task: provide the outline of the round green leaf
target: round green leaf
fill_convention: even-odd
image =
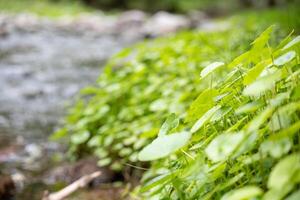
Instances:
[[[202,70],[200,75],[201,75],[202,78],[206,77],[206,76],[218,68],[224,65],[224,63],[222,62],[214,62],[210,64]]]
[[[218,136],[209,144],[205,150],[206,153],[210,160],[212,160],[214,162],[218,162],[224,160],[226,160],[234,151],[238,146],[243,139],[244,137],[244,135],[241,131],[240,133],[225,133]]]
[[[172,153],[185,145],[189,140],[191,136],[191,132],[181,132],[179,133],[175,133],[170,135],[166,135],[156,138],[152,143],[147,146],[139,153],[138,158],[141,161],[146,161],[155,160],[166,156]]]
[[[284,187],[284,186],[293,184],[292,181],[293,176],[300,172],[300,153],[298,152],[284,158],[277,163],[276,166],[272,169],[268,182],[268,187],[271,188],[277,189],[279,190]]]
[[[71,138],[72,143],[77,144],[81,144],[87,141],[87,140],[90,136],[90,133],[87,131],[82,131],[84,132],[80,132],[72,135]]]
[[[281,72],[282,71],[278,70],[277,71],[271,74],[263,76],[251,84],[246,87],[243,92],[244,95],[249,96],[259,96],[264,92],[271,89],[275,86],[276,81],[280,80],[281,78]]]
[[[287,49],[291,47],[300,42],[300,36],[295,37],[292,41],[291,41],[283,47],[283,50]]]
[[[245,200],[250,199],[254,197],[258,196],[262,194],[262,190],[259,187],[255,186],[245,186],[245,187],[234,190],[227,193],[220,199],[223,200]]]

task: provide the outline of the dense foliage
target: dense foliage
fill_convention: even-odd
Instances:
[[[109,166],[115,170],[124,170],[125,166],[132,165],[145,167],[144,161],[150,161],[151,167],[144,174],[142,187],[136,190],[147,199],[252,199],[280,199],[299,189],[299,130],[300,126],[299,121],[299,61],[300,41],[299,36],[293,39],[291,35],[279,42],[285,32],[278,27],[271,26],[257,38],[249,50],[249,44],[265,24],[257,16],[252,20],[239,19],[235,18],[219,25],[229,24],[226,30],[215,32],[192,32],[182,33],[166,38],[151,40],[124,50],[115,56],[107,65],[94,87],[89,87],[82,90],[78,102],[70,111],[64,127],[52,136],[55,138],[67,135],[70,146],[70,155],[77,156],[92,154],[99,157],[99,166]],[[260,16],[270,16],[269,13]]]
[[[70,114],[66,120],[66,127],[57,132],[55,136],[70,133],[70,155],[82,155],[86,153],[92,153],[100,158],[99,165],[110,165],[114,169],[120,169],[127,163],[135,163],[137,159],[137,154],[144,145],[148,144],[150,139],[156,136],[160,127],[168,113],[174,113],[181,116],[199,92],[205,89],[208,85],[200,84],[199,73],[204,66],[210,61],[218,58],[228,62],[234,56],[242,52],[247,46],[241,45],[249,43],[253,32],[244,28],[235,27],[235,31],[227,30],[220,33],[203,33],[199,32],[189,33],[184,33],[168,38],[164,38],[146,42],[125,50],[113,58],[99,78],[97,86],[85,88],[82,92],[82,96],[75,107],[71,109]]]
[[[300,92],[300,69],[299,65],[300,45],[300,36],[293,39],[289,35],[275,47],[270,47],[269,40],[273,25],[263,32],[252,44],[252,48],[229,62],[225,62],[221,57],[205,67],[200,73],[198,85],[205,85],[206,89],[201,92],[186,112],[186,116],[171,114],[161,128],[158,137],[154,140],[139,153],[139,160],[144,161],[152,161],[152,167],[144,174],[144,184],[140,191],[150,198],[159,199],[220,199],[224,200],[247,199],[279,200],[289,196],[285,199],[299,199],[300,167]]]

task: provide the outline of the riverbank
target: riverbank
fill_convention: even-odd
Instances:
[[[37,194],[33,198],[39,199],[43,191],[47,189],[60,188],[63,180],[48,182],[55,177],[64,177],[70,182],[77,178],[76,173],[57,173],[57,167],[63,171],[77,165],[76,163],[70,164],[65,163],[65,146],[48,140],[49,135],[56,129],[66,112],[67,105],[71,105],[79,90],[87,85],[93,84],[105,63],[110,57],[123,48],[131,45],[150,37],[164,36],[182,30],[195,28],[206,22],[206,18],[200,12],[198,18],[195,13],[193,17],[189,16],[176,15],[164,12],[160,12],[153,15],[149,15],[141,11],[126,11],[117,16],[105,15],[82,14],[75,17],[64,17],[59,20],[27,13],[15,14],[0,13],[0,89],[2,93],[0,100],[0,158],[1,172],[10,175],[16,182],[19,199],[27,195]],[[83,167],[95,169],[96,162],[81,166]],[[81,175],[89,172],[83,171]],[[108,191],[114,191],[111,187]]]

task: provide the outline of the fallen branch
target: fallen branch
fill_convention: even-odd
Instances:
[[[61,190],[57,192],[48,194],[48,191],[45,192],[42,200],[61,200],[65,198],[80,188],[82,188],[89,184],[90,182],[101,175],[101,173],[102,172],[98,171],[91,174],[83,176],[82,177],[71,184],[67,186]]]

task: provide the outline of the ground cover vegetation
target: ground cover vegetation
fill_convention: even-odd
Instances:
[[[185,112],[186,117],[170,115],[162,126],[157,137],[139,153],[138,158],[142,161],[152,161],[152,167],[143,175],[144,184],[139,190],[156,199],[220,199],[224,200],[243,199],[299,199],[300,168],[299,133],[300,128],[299,111],[300,107],[299,94],[299,36],[293,39],[288,36],[280,42],[277,46],[273,47],[268,43],[273,26],[271,26],[252,42],[251,49],[240,55],[228,63],[218,60],[207,65],[200,73],[201,85],[207,86]]]
[[[275,11],[264,15],[230,19],[225,22],[229,24],[226,30],[214,32],[185,32],[173,36],[147,41],[122,51],[110,60],[100,76],[95,86],[83,89],[77,103],[70,111],[63,128],[56,132],[51,138],[65,137],[70,144],[69,155],[74,158],[92,154],[99,157],[99,166],[107,166],[116,171],[125,171],[142,167],[146,169],[140,185],[131,195],[147,199],[255,199],[298,199],[299,195],[300,170],[299,143],[299,112],[300,106],[299,97],[299,66],[300,38],[293,33],[288,34],[285,22],[266,28],[272,21],[264,21],[261,16],[274,16]],[[293,19],[296,25],[298,19]]]

